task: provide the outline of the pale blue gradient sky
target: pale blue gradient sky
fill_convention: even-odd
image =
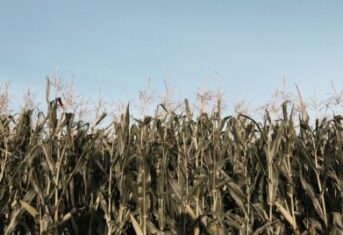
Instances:
[[[155,90],[158,94],[163,88],[163,79],[169,78],[180,97],[194,97],[197,87],[222,87],[227,100],[244,100],[255,105],[261,104],[270,98],[274,90],[282,85],[282,78],[286,76],[289,88],[294,89],[294,83],[298,83],[305,97],[310,97],[315,89],[319,97],[325,97],[330,90],[330,81],[333,81],[338,89],[343,88],[343,1],[317,1],[313,0],[293,1],[264,0],[260,1],[87,1],[67,1],[37,0],[33,1],[3,0],[0,4],[0,81],[10,80],[12,95],[19,99],[28,85],[36,92],[39,102],[44,92],[44,80],[47,75],[54,74],[57,68],[63,79],[74,79],[77,92],[82,96],[97,96],[100,89],[107,100],[131,100],[137,98],[138,91],[144,87],[144,81],[150,77]],[[220,83],[211,84],[214,80]]]

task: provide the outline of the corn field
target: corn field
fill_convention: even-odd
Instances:
[[[23,108],[18,115],[0,113],[0,231],[4,234],[152,234],[235,234],[239,235],[262,234],[343,234],[343,117],[339,115],[318,120],[311,126],[308,115],[298,115],[294,118],[292,105],[285,102],[282,106],[282,118],[274,119],[266,112],[262,121],[258,121],[247,115],[222,116],[220,101],[212,112],[205,112],[195,115],[188,101],[184,101],[184,112],[180,114],[168,111],[162,104],[157,109],[165,109],[164,115],[148,116],[137,119],[131,118],[129,105],[118,121],[106,126],[100,125],[105,118],[105,113],[93,124],[77,120],[74,113],[61,111],[62,99],[49,100],[47,112],[37,112]]]

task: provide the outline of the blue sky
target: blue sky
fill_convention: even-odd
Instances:
[[[163,79],[169,78],[170,83],[174,86],[179,97],[193,97],[198,87],[220,88],[224,91],[226,100],[245,100],[254,105],[262,104],[271,97],[275,89],[282,87],[282,78],[286,77],[289,90],[294,90],[294,83],[298,84],[305,97],[311,97],[314,89],[319,97],[325,97],[330,90],[330,80],[341,90],[343,85],[343,1],[277,1],[199,1],[55,1],[49,0],[21,1],[17,0],[7,1],[1,0],[0,5],[0,81],[10,80],[12,96],[19,99],[27,87],[32,88],[39,100],[44,92],[45,76],[58,72],[64,80],[73,79],[78,94],[85,97],[91,96],[96,97],[100,89],[106,100],[135,100],[149,77],[157,94],[163,89]]]

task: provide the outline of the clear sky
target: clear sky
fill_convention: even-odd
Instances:
[[[163,79],[169,78],[170,83],[175,87],[178,94],[183,97],[193,97],[198,87],[215,87],[220,86],[228,100],[245,100],[254,104],[260,104],[270,98],[274,90],[282,86],[282,78],[286,77],[289,89],[294,89],[294,82],[299,85],[304,95],[308,97],[312,95],[314,88],[320,97],[324,97],[330,90],[330,81],[334,82],[337,88],[343,88],[343,1],[318,1],[314,0],[292,1],[276,0],[224,1],[70,1],[34,0],[30,1],[8,0],[0,0],[0,81],[10,80],[12,96],[21,97],[28,85],[36,92],[39,98],[43,94],[45,76],[58,72],[64,80],[73,79],[79,95],[97,97],[99,89],[107,99],[134,100],[147,79],[151,78],[153,88],[159,93],[163,86]]]

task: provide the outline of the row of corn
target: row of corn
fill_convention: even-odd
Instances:
[[[306,115],[299,115],[295,124],[292,106],[284,102],[282,117],[273,120],[267,112],[261,122],[245,115],[222,116],[220,101],[212,113],[193,114],[187,99],[184,104],[184,113],[178,114],[168,111],[162,104],[156,108],[165,109],[163,116],[146,116],[138,120],[131,117],[129,105],[119,121],[106,126],[100,124],[107,117],[104,113],[93,125],[76,119],[73,113],[65,113],[58,107],[61,100],[58,98],[49,102],[48,111],[38,113],[25,108],[18,115],[0,114],[0,233],[7,234],[159,234],[245,234],[343,234],[343,133],[342,116],[334,116],[330,119],[317,120],[313,126]]]

